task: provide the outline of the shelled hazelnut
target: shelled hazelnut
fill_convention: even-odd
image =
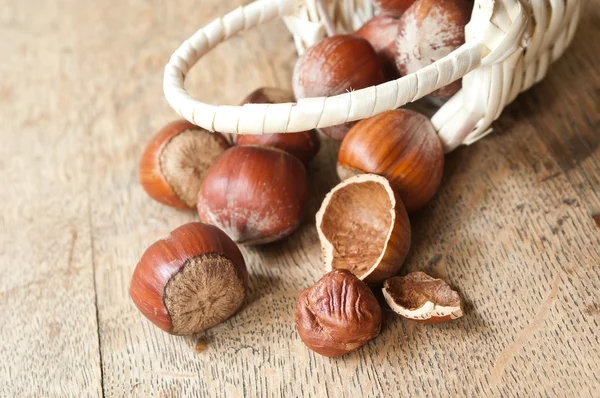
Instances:
[[[218,159],[207,173],[198,193],[197,209],[202,221],[219,227],[237,243],[254,244],[269,243],[289,235],[300,225],[304,215],[307,202],[307,184],[305,168],[299,159],[283,151],[273,148],[254,146],[237,146],[229,149]]]
[[[441,143],[431,122],[424,116],[418,113],[406,110],[393,110],[359,121],[348,133],[342,142],[338,155],[338,174],[342,180],[359,173],[371,173],[381,175],[388,179],[392,187],[399,195],[409,214],[418,210],[430,201],[435,194],[441,182],[444,164],[444,155]]]
[[[134,303],[144,316],[160,328],[169,333],[179,335],[188,335],[196,333],[221,323],[235,313],[243,304],[246,294],[248,276],[243,256],[236,245],[224,232],[213,226],[196,222],[184,225],[172,231],[167,237],[152,244],[143,254],[133,274],[130,286],[130,295]]]
[[[330,191],[324,200],[316,216],[316,225],[321,244],[323,260],[326,271],[344,268],[368,284],[375,285],[398,273],[409,251],[411,242],[411,231],[409,219],[401,201],[394,192],[386,179],[380,176],[369,174],[363,174],[348,179],[339,184]]]
[[[199,187],[206,172],[215,160],[230,146],[226,138],[219,133],[212,133],[184,120],[179,120],[168,124],[156,133],[149,142],[142,156],[139,169],[139,179],[142,186],[150,197],[162,203],[173,207],[186,209],[195,207]]]
[[[376,337],[380,332],[382,317],[380,305],[368,286],[346,270],[335,270],[326,274],[314,285],[304,290],[298,298],[295,311],[295,320],[297,330],[301,339],[307,347],[321,355],[329,357],[335,357],[343,355],[357,349]]]
[[[367,40],[356,35],[335,35],[322,40],[308,50],[298,59],[293,74],[293,88],[296,98],[331,96],[344,93],[349,90],[357,90],[385,82],[384,73],[376,53]],[[341,125],[320,129],[330,137],[339,140],[343,138],[353,123],[346,123]]]
[[[463,316],[462,306],[460,297],[456,291],[452,290],[446,282],[440,279],[436,279],[422,272],[414,272],[402,277],[396,277],[386,280],[383,287],[383,295],[390,308],[403,317],[425,323],[440,323],[459,318]]]
[[[473,0],[416,0],[401,17],[400,26],[400,33],[397,39],[397,51],[398,55],[396,61],[398,69],[402,75],[413,73],[431,64],[447,55],[465,43],[465,25],[469,22],[473,7]],[[461,88],[461,81],[456,81],[432,93],[433,97],[447,98],[456,93]]]
[[[368,21],[355,33],[370,42],[376,52],[385,74],[387,80],[392,80],[400,77],[396,64],[397,53],[396,40],[399,34],[400,26],[400,18],[388,15],[378,15]]]
[[[316,130],[303,131],[305,132],[255,135],[240,135],[234,136],[236,145],[258,145],[271,147],[279,149],[294,155],[306,164],[317,154],[320,148],[320,142]],[[242,102],[242,104],[253,103],[271,103],[269,104],[294,102],[295,100],[293,93],[287,90],[276,88],[259,88],[247,96]]]

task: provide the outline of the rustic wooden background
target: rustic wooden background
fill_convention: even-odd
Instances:
[[[0,397],[33,396],[157,396],[399,396],[597,396],[600,389],[600,230],[592,219],[600,210],[600,0],[590,0],[572,48],[551,70],[547,79],[515,102],[495,125],[496,133],[471,147],[461,148],[448,157],[444,183],[435,201],[413,219],[414,246],[406,267],[446,278],[460,291],[467,304],[465,318],[444,325],[426,326],[403,321],[388,310],[381,336],[357,352],[339,359],[325,359],[306,350],[293,328],[293,307],[298,293],[321,276],[319,245],[312,218],[287,241],[262,247],[243,249],[250,269],[250,297],[241,314],[199,336],[187,338],[168,336],[141,317],[128,298],[128,282],[138,258],[149,244],[178,225],[196,219],[196,214],[165,208],[146,197],[136,180],[137,162],[152,131],[176,117],[162,97],[162,69],[172,51],[198,27],[240,4],[240,0],[22,1],[3,0],[0,7],[0,48],[2,53],[0,91],[2,138],[0,149]],[[293,43],[280,22],[271,24],[221,46],[199,64],[189,85],[204,100],[234,104],[254,88],[264,85],[289,87],[295,56]],[[328,141],[309,172],[313,186],[311,216],[334,181],[335,145]]]

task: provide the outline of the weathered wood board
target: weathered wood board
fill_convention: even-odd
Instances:
[[[180,224],[197,219],[196,213],[173,210],[149,200],[137,182],[137,162],[152,131],[176,117],[162,96],[162,69],[174,48],[201,25],[242,3],[235,1],[193,0],[108,2],[57,0],[45,2],[6,1],[0,8],[1,47],[5,56],[0,87],[2,137],[6,140],[0,148],[0,300],[0,396],[228,396],[551,396],[597,397],[600,386],[600,231],[591,216],[600,212],[600,1],[590,0],[573,45],[542,82],[511,105],[495,126],[495,133],[472,147],[462,148],[448,156],[443,185],[434,202],[413,218],[414,245],[405,270],[422,270],[450,281],[466,300],[466,317],[446,325],[430,326],[404,321],[387,309],[382,335],[362,349],[339,359],[327,359],[310,352],[300,342],[293,325],[296,295],[322,275],[319,244],[312,218],[325,194],[337,182],[334,170],[336,143],[325,141],[317,160],[310,166],[311,198],[309,219],[296,234],[280,243],[243,249],[250,270],[250,296],[244,309],[234,318],[200,336],[187,338],[168,336],[140,316],[128,297],[129,278],[144,248]],[[190,91],[207,101],[235,104],[253,89],[263,85],[289,87],[295,56],[293,43],[281,23],[273,23],[222,45],[198,64],[190,79]]]

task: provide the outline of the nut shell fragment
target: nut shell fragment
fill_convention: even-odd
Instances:
[[[434,278],[422,272],[414,272],[402,277],[394,277],[385,281],[383,287],[383,295],[390,308],[403,317],[413,320],[426,323],[440,323],[459,318],[463,316],[460,296],[443,280]]]

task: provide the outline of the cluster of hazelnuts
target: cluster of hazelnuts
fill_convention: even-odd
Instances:
[[[177,208],[197,209],[201,221],[183,225],[149,247],[135,269],[129,292],[136,306],[150,320],[168,333],[183,335],[197,333],[222,322],[239,310],[246,298],[248,271],[237,244],[263,244],[285,238],[300,226],[307,208],[307,179],[305,166],[320,150],[319,134],[314,130],[297,133],[231,136],[210,132],[185,121],[176,121],[162,128],[147,145],[140,166],[140,182],[152,199]],[[394,311],[409,319],[425,322],[441,322],[462,316],[460,297],[445,282],[420,272],[397,277],[411,246],[410,215],[423,207],[435,194],[443,176],[444,152],[431,122],[423,115],[399,108],[358,122],[322,129],[323,134],[341,141],[337,169],[341,182],[329,192],[315,218],[326,273],[316,284],[300,293],[296,307],[296,327],[303,342],[316,353],[336,357],[358,348],[379,334],[382,318],[381,307],[370,288],[383,285],[383,297]],[[462,44],[472,5],[469,0],[376,0],[381,14],[365,24],[355,35],[336,35],[321,40],[299,59],[294,72],[293,91],[262,87],[248,96],[242,103],[289,103],[298,98],[336,95],[348,90],[368,87],[416,70],[438,60]],[[433,96],[447,97],[461,87],[459,82],[436,91]]]

